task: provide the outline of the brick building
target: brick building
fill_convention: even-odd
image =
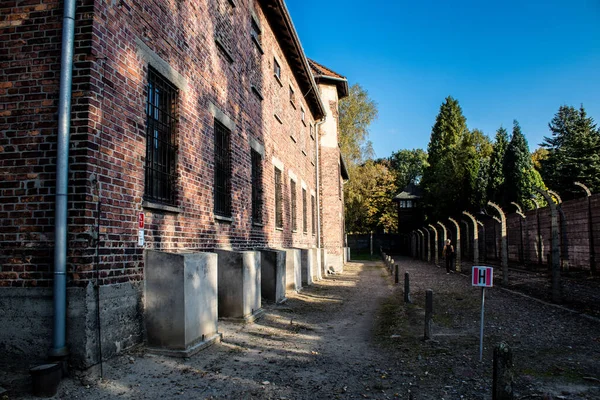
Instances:
[[[343,181],[347,176],[337,143],[337,102],[348,93],[346,78],[306,58],[283,0],[187,0],[183,1],[83,0],[76,2],[70,122],[66,257],[67,300],[66,333],[71,362],[83,368],[99,362],[99,344],[105,358],[144,340],[144,295],[145,257],[148,250],[210,252],[217,249],[318,248],[319,271],[343,268]],[[0,3],[0,224],[0,297],[4,310],[0,322],[12,328],[0,332],[0,348],[4,357],[42,359],[50,348],[54,270],[57,140],[63,18],[63,1],[43,0],[20,2],[11,0]],[[144,217],[143,242],[138,227],[140,212]]]

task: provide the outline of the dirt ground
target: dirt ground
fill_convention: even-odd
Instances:
[[[404,305],[402,286],[394,286],[392,278],[379,262],[348,263],[343,274],[330,276],[299,293],[290,294],[284,305],[264,304],[265,316],[254,323],[243,325],[220,321],[219,328],[224,340],[188,359],[177,359],[147,354],[142,346],[103,364],[104,380],[96,376],[63,379],[56,399],[326,399],[491,399],[493,346],[502,341],[508,343],[514,353],[515,399],[600,399],[600,321],[514,293],[495,288],[486,291],[486,316],[483,363],[479,360],[480,290],[471,287],[468,278],[419,261],[406,258],[398,260],[402,277],[405,271],[410,273],[413,304]],[[433,340],[423,341],[425,289],[433,289],[434,295]],[[27,395],[13,393],[5,398],[32,398]]]

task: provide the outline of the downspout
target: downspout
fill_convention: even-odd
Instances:
[[[315,142],[316,164],[316,183],[317,191],[316,189],[317,213],[317,247],[321,252],[321,219],[320,217],[321,213],[320,190],[321,186],[320,181],[320,160],[319,156],[320,144],[319,146],[320,139],[319,128],[326,120],[326,115],[325,113],[321,120],[315,124]],[[320,267],[323,272],[323,265],[324,261],[321,254],[321,261],[322,265]]]
[[[65,0],[64,5],[60,83],[58,119],[56,191],[55,232],[54,270],[54,281],[53,285],[54,293],[53,304],[54,310],[52,347],[49,356],[54,357],[65,357],[68,353],[65,340],[66,324],[66,267],[67,245],[67,205],[68,183],[68,159],[70,135],[71,95],[74,50],[74,32],[76,0]]]

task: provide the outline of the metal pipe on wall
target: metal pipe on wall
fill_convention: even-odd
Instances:
[[[67,207],[68,185],[68,163],[70,132],[71,98],[72,90],[72,78],[74,51],[74,33],[76,0],[65,0],[63,21],[60,82],[58,117],[56,189],[55,234],[54,267],[53,298],[54,315],[53,324],[53,338],[50,356],[55,357],[61,357],[68,354],[66,343],[66,270],[67,244]]]

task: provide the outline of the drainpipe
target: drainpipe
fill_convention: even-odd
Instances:
[[[320,141],[319,128],[326,120],[326,113],[321,120],[315,124],[315,142],[316,164],[316,184],[317,218],[317,246],[319,253],[321,250],[321,220],[320,216],[321,212],[320,191],[320,176],[319,141]],[[321,253],[321,270],[324,271],[323,265],[324,261]]]
[[[68,353],[65,340],[66,324],[66,266],[67,244],[67,204],[68,182],[68,160],[70,133],[71,94],[74,45],[74,32],[76,0],[65,0],[64,5],[61,64],[58,121],[56,191],[55,232],[54,270],[54,281],[53,285],[54,293],[53,306],[54,304],[53,337],[52,347],[49,356],[54,357],[65,357]]]

